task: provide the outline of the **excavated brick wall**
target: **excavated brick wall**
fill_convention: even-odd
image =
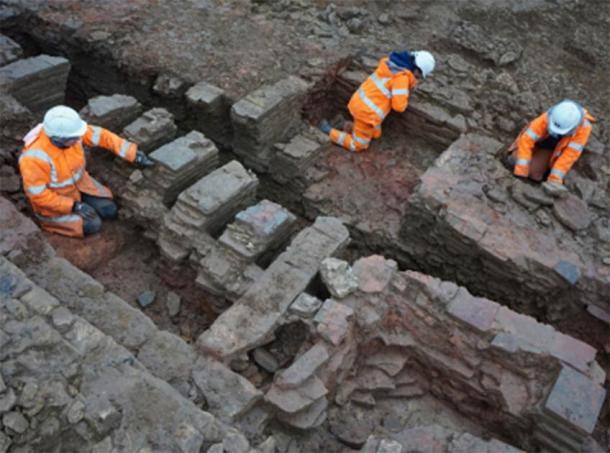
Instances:
[[[501,165],[498,154],[503,145],[485,136],[467,135],[453,144],[422,177],[422,182],[411,198],[401,227],[401,242],[411,263],[426,272],[464,284],[477,293],[485,294],[520,311],[553,319],[560,319],[588,306],[608,315],[610,308],[610,268],[605,257],[609,252],[605,227],[610,212],[606,206],[596,202],[596,197],[603,196],[603,180],[593,186],[588,198],[582,194],[555,199],[544,193],[540,187],[517,179]]]

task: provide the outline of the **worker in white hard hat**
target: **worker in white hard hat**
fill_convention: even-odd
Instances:
[[[511,148],[512,156],[513,171],[516,176],[528,178],[539,182],[545,180],[544,185],[550,191],[561,191],[563,182],[567,174],[583,152],[591,132],[594,119],[583,107],[573,100],[563,100],[535,119],[523,130]]]
[[[88,125],[75,110],[65,106],[55,106],[45,113],[43,122],[30,131],[24,138],[24,147],[19,156],[19,166],[25,193],[40,224],[46,230],[69,236],[80,237],[98,232],[103,220],[117,218],[117,205],[113,202],[111,191],[87,173],[83,145],[91,147],[101,147],[130,162],[134,162],[144,167],[152,166],[153,162],[141,151],[137,150],[137,146],[100,127]]]
[[[393,52],[387,57],[381,59],[377,68],[358,89],[351,98],[348,105],[348,109],[353,118],[353,126],[343,130],[333,129],[328,121],[322,121],[319,127],[325,133],[329,135],[331,141],[351,152],[361,152],[368,148],[372,139],[380,138],[382,133],[381,125],[386,116],[392,111],[404,112],[407,108],[411,91],[416,87],[418,80],[425,78],[431,74],[435,66],[435,60],[431,53],[425,51],[403,52]]]

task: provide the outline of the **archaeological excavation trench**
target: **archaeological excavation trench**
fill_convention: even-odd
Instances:
[[[598,252],[599,234],[607,207],[575,197],[554,202],[536,187],[513,179],[499,160],[504,144],[470,129],[462,111],[424,93],[405,112],[384,122],[384,136],[363,155],[349,154],[331,145],[314,126],[324,117],[342,126],[348,97],[377,63],[366,58],[347,58],[314,81],[290,75],[233,100],[211,80],[189,83],[174,75],[141,73],[115,64],[103,47],[82,37],[61,38],[36,17],[35,32],[7,24],[0,54],[2,147],[15,149],[15,139],[37,122],[48,107],[65,100],[91,124],[104,127],[139,145],[157,165],[150,169],[136,169],[97,149],[88,150],[89,172],[111,188],[121,208],[119,221],[105,226],[101,234],[81,241],[51,236],[38,230],[19,191],[4,191],[0,200],[0,345],[0,449],[28,447],[75,451],[85,446],[96,451],[252,451],[406,451],[434,447],[448,451],[593,451],[608,438],[607,356],[597,355],[607,341],[610,269]],[[155,293],[150,306],[138,298],[146,291]],[[15,167],[15,155],[7,154],[2,163]]]

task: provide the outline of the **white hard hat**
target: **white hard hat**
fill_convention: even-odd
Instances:
[[[583,108],[575,102],[570,100],[564,100],[550,109],[549,114],[548,129],[550,134],[557,135],[567,135],[572,131],[582,122],[584,114]]]
[[[419,68],[422,73],[423,78],[425,78],[434,70],[435,64],[435,60],[433,56],[430,52],[426,51],[415,51],[413,53],[415,61],[415,65]]]
[[[47,111],[43,120],[43,129],[46,135],[50,137],[69,138],[78,137],[82,137],[85,133],[87,129],[87,123],[81,119],[78,113],[70,107],[59,105],[61,106],[56,106]]]

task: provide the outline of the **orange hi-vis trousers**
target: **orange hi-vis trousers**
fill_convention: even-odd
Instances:
[[[376,125],[372,125],[354,118],[353,132],[350,134],[347,132],[336,129],[331,129],[329,136],[332,142],[342,147],[351,152],[360,152],[366,150],[369,146],[372,139],[380,138],[382,133],[381,124]]]

